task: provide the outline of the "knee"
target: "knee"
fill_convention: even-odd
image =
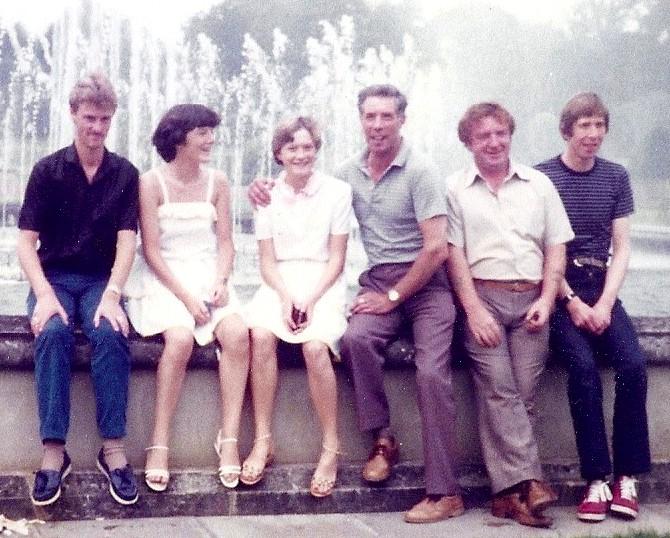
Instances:
[[[178,364],[185,368],[193,351],[194,341],[191,331],[174,331],[164,334],[165,348],[164,347],[163,359],[167,359],[172,364]]]
[[[242,322],[223,325],[217,333],[217,339],[221,346],[224,352],[229,351],[236,356],[241,356],[248,357],[250,349],[249,334],[249,330]]]
[[[58,343],[62,345],[69,345],[73,340],[73,333],[71,327],[65,324],[59,316],[53,315],[46,323],[43,329],[36,338],[36,345],[39,346],[51,343]]]
[[[350,369],[355,362],[367,362],[377,360],[376,354],[376,350],[382,348],[383,344],[380,339],[371,334],[364,324],[356,322],[355,316],[349,323],[345,332],[341,338],[340,343],[341,354],[344,362]]]
[[[89,336],[92,345],[95,347],[99,345],[115,347],[113,346],[125,345],[126,339],[122,332],[114,329],[107,319],[101,318],[98,327],[93,328]]]
[[[646,366],[643,360],[632,362],[625,367],[618,371],[616,375],[621,384],[624,389],[629,388],[632,390],[641,386],[646,386],[647,380],[647,373]]]
[[[306,367],[309,369],[316,369],[316,371],[323,371],[324,367],[329,366],[330,359],[327,346],[323,343],[318,341],[309,341],[302,345],[303,356],[304,356]]]
[[[276,355],[277,339],[272,332],[262,329],[252,329],[251,332],[252,359],[255,364],[262,364],[275,357]]]

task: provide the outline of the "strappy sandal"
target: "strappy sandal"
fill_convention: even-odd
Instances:
[[[312,478],[310,485],[310,494],[317,498],[323,498],[331,495],[334,489],[337,478],[337,469],[335,478],[326,478],[321,476],[317,476],[316,471]],[[324,444],[322,447],[323,451],[335,454],[336,456],[341,454],[341,452]]]
[[[240,481],[247,486],[252,486],[260,482],[264,478],[265,470],[274,462],[274,455],[271,445],[266,455],[265,461],[263,465],[260,469],[250,465],[248,461],[249,457],[248,456],[242,466],[242,471],[240,477]],[[254,439],[254,445],[260,441],[272,438],[272,434],[267,434]]]
[[[239,484],[241,471],[240,465],[228,464],[230,465],[220,465],[218,469],[218,476],[223,486],[229,489],[233,489]],[[238,443],[238,438],[222,438],[222,431],[219,430],[214,446],[215,451],[220,460],[221,457],[222,445],[228,443]]]
[[[155,492],[162,492],[166,490],[170,477],[170,473],[167,469],[157,468],[152,468],[148,469],[145,469],[144,474],[146,484],[149,489]],[[169,451],[168,446],[157,445],[146,447],[144,451],[161,450]]]

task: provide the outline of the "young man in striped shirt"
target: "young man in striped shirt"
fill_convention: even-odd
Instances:
[[[639,511],[634,475],[649,471],[650,459],[646,406],[647,379],[645,359],[639,347],[637,336],[629,318],[617,296],[627,270],[630,252],[630,217],[634,209],[629,177],[622,166],[598,157],[597,153],[608,131],[609,111],[595,93],[582,93],[572,97],[561,113],[560,130],[567,147],[561,155],[540,164],[536,167],[550,177],[559,192],[576,236],[567,248],[567,269],[559,294],[559,304],[552,321],[552,347],[568,367],[568,392],[582,474],[589,485],[577,512],[578,519],[589,521],[603,521],[608,513],[631,519],[636,517]],[[603,355],[616,372],[612,451],[614,457],[610,460],[603,410],[602,386],[596,359]],[[610,488],[606,479],[613,472],[614,479]]]

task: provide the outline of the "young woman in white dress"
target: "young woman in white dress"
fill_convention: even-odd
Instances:
[[[172,107],[161,119],[151,140],[165,162],[140,177],[140,222],[142,247],[126,287],[128,313],[135,330],[144,336],[162,333],[165,345],[157,367],[154,425],[151,444],[147,449],[145,480],[149,489],[164,492],[169,481],[168,452],[171,425],[195,340],[202,346],[215,340],[219,349],[219,372],[221,395],[221,428],[216,438],[215,448],[219,458],[219,477],[224,486],[231,488],[238,484],[241,469],[237,443],[241,412],[249,367],[249,332],[239,313],[239,304],[230,281],[234,256],[230,211],[230,187],[223,173],[206,167],[215,140],[214,130],[220,122],[218,114],[202,105],[185,104]],[[190,432],[179,432],[186,439]]]
[[[331,357],[338,356],[338,342],[346,327],[345,308],[346,286],[343,274],[347,243],[352,217],[350,186],[343,181],[313,170],[321,140],[317,126],[311,118],[299,117],[279,126],[273,135],[272,148],[275,159],[284,169],[277,179],[269,206],[257,210],[255,222],[259,249],[262,284],[245,310],[252,337],[251,381],[255,422],[255,443],[244,463],[240,480],[247,485],[252,485],[262,480],[265,468],[273,460],[272,415],[277,379],[277,340],[301,344],[306,366],[311,397],[322,427],[322,452],[311,482],[310,491],[316,498],[331,495],[336,480],[339,445],[337,426],[337,388]]]

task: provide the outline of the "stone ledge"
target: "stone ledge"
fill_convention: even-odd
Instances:
[[[241,486],[234,490],[224,490],[215,473],[198,470],[174,473],[168,490],[160,495],[146,489],[139,472],[136,476],[140,484],[140,499],[135,506],[123,507],[114,502],[108,493],[106,480],[98,473],[76,471],[65,480],[62,498],[49,507],[34,507],[28,499],[33,480],[30,475],[0,475],[0,512],[13,519],[71,520],[104,518],[109,519],[145,517],[326,513],[381,512],[406,510],[423,497],[423,466],[414,462],[403,462],[397,466],[393,478],[380,486],[370,486],[360,479],[360,463],[348,463],[340,466],[337,488],[331,498],[315,499],[309,494],[308,485],[313,469],[311,465],[277,465],[270,468],[264,481],[255,487]],[[555,488],[559,496],[558,504],[566,506],[578,504],[584,485],[575,465],[544,465],[546,480]],[[466,507],[470,508],[487,506],[490,495],[485,469],[479,465],[466,465],[458,469]],[[642,503],[664,503],[670,498],[670,462],[656,463],[651,473],[640,477],[639,496]]]
[[[0,368],[19,370],[33,370],[32,334],[26,316],[8,315],[0,315]],[[656,365],[670,366],[670,318],[662,317],[641,317],[632,319],[640,339],[640,343],[648,358],[649,364]],[[162,338],[159,336],[144,338],[133,332],[130,338],[133,369],[155,369],[162,347]],[[388,346],[386,368],[405,368],[413,364],[411,340],[407,337],[402,337]],[[217,368],[217,363],[213,344],[202,347],[196,346],[188,368]],[[83,335],[77,331],[75,359],[72,366],[76,370],[87,369],[89,364],[88,345]],[[299,366],[300,361],[291,345],[280,346],[281,366]],[[456,366],[462,366],[464,362],[460,344],[462,329],[457,326],[454,346],[457,351],[454,356]]]

